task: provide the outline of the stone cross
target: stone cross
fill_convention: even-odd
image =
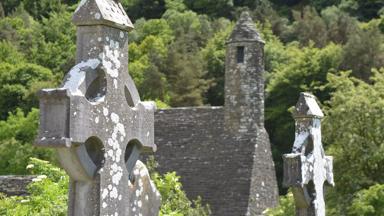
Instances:
[[[64,79],[63,85],[57,89],[47,89],[40,91],[40,129],[36,144],[45,147],[53,147],[57,149],[59,160],[62,166],[70,176],[69,209],[68,215],[75,216],[112,215],[144,215],[149,216],[158,215],[160,204],[160,195],[151,181],[146,166],[137,160],[141,152],[146,151],[151,152],[157,150],[154,141],[154,118],[155,104],[151,102],[141,102],[136,87],[128,72],[128,31],[134,27],[119,1],[113,0],[82,0],[74,13],[73,21],[77,28],[77,64],[72,68]]]
[[[283,185],[287,187],[291,187],[294,196],[297,216],[325,216],[324,185],[325,181],[334,186],[333,175],[333,158],[325,155],[321,140],[321,120],[324,115],[317,103],[313,95],[306,93],[301,93],[299,100],[296,105],[293,115],[296,123],[295,139],[291,153],[283,155],[284,163],[284,174]]]

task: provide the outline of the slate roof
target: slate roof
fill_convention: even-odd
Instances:
[[[176,171],[178,175],[182,176],[181,181],[188,197],[195,199],[198,195],[202,197],[205,203],[209,203],[214,215],[221,216],[235,216],[246,215],[250,195],[252,191],[252,179],[256,178],[265,184],[265,187],[257,187],[258,192],[262,198],[260,204],[260,212],[277,197],[275,186],[271,180],[272,176],[265,175],[261,170],[271,169],[274,174],[274,164],[262,164],[263,155],[270,156],[270,149],[267,154],[263,151],[267,149],[268,136],[265,131],[258,134],[252,133],[241,137],[232,135],[225,131],[224,120],[224,107],[191,107],[189,108],[178,108],[159,110],[155,114],[155,142],[159,147],[154,157],[159,164],[158,170],[162,173]],[[255,152],[255,145],[258,144],[259,151]],[[260,171],[255,174],[254,169]]]

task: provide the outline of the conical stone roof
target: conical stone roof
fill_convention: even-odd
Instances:
[[[312,95],[311,94],[302,92],[293,112],[293,117],[296,118],[320,118],[324,117],[324,115],[317,102],[316,103],[316,98]]]
[[[254,23],[252,19],[247,11],[246,11],[241,14],[240,18],[236,24],[229,39],[226,43],[242,42],[253,41],[257,41],[263,43],[265,42],[261,39],[259,32],[258,32]]]

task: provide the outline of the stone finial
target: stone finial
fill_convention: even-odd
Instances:
[[[252,19],[247,11],[243,11],[241,15],[235,26],[233,31],[228,40],[227,43],[242,42],[253,41],[257,41],[262,43],[266,43],[261,39],[259,32],[258,32],[254,23]]]
[[[156,107],[153,102],[142,102],[135,85],[128,72],[128,35],[127,31],[131,26],[129,19],[118,2],[110,0],[83,0],[74,15],[74,22],[78,25],[77,32],[77,49],[76,64],[67,74],[61,87],[56,89],[45,89],[40,91],[40,127],[36,145],[44,147],[52,147],[57,150],[60,163],[70,177],[70,185],[68,211],[69,216],[84,216],[117,215],[123,216],[142,215],[154,216],[158,215],[161,197],[151,182],[144,164],[138,161],[140,154],[145,151],[153,152],[157,149],[154,140],[154,114]]]
[[[118,0],[82,0],[80,3],[73,16],[73,23],[78,26],[101,25],[109,26],[123,30],[128,31],[134,28],[132,23],[121,4]]]
[[[323,118],[324,116],[323,112],[322,111],[316,101],[316,98],[312,95],[308,93],[301,93],[298,101],[296,105],[293,113],[293,117],[296,118]]]
[[[301,93],[299,100],[297,104],[293,115],[296,121],[295,141],[292,149],[292,153],[283,155],[284,163],[284,174],[283,185],[287,187],[291,187],[294,196],[297,216],[325,216],[325,209],[324,192],[323,187],[325,181],[334,186],[333,173],[333,157],[325,155],[321,140],[321,120],[323,114],[313,95],[306,93]]]

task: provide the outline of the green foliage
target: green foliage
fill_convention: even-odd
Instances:
[[[163,16],[163,19],[153,19],[147,21],[143,19],[137,20],[137,29],[130,34],[134,42],[129,45],[129,53],[130,59],[129,70],[138,88],[140,93],[144,99],[160,100],[173,106],[182,106],[203,105],[203,95],[207,88],[207,82],[204,81],[203,77],[205,73],[202,66],[202,56],[199,52],[200,46],[204,45],[213,30],[207,17],[198,15],[190,11],[183,12],[180,1],[167,1],[169,8]]]
[[[35,158],[31,158],[27,167],[30,173],[31,174],[38,175],[28,187],[29,196],[23,197],[19,197],[15,196],[11,197],[0,197],[0,215],[11,216],[43,215],[59,215],[63,216],[67,214],[67,203],[68,183],[69,179],[63,170],[55,167],[47,162]]]
[[[143,17],[149,19],[153,19],[160,18],[163,13],[164,13],[165,9],[165,1],[163,0],[121,0],[122,3],[127,12],[128,11],[129,11],[129,15],[132,20],[135,20]]]
[[[40,18],[49,16],[50,11],[51,12],[57,12],[65,10],[65,4],[63,4],[61,0],[38,0],[40,1],[32,0],[22,0],[25,9],[35,18],[40,19]]]
[[[284,196],[280,196],[279,201],[279,205],[276,207],[271,209],[267,209],[264,213],[264,215],[269,216],[295,216],[295,207],[293,195],[290,191],[289,193],[288,193]]]
[[[181,44],[173,46],[170,51],[169,56],[167,61],[168,65],[172,65],[172,67],[168,69],[170,84],[173,91],[169,93],[171,98],[170,103],[171,106],[195,106],[202,105],[203,103],[202,95],[205,90],[207,86],[205,82],[202,78],[204,74],[202,67],[202,60],[201,56],[196,53],[188,53],[185,46]],[[185,50],[180,51],[176,50],[181,48]]]
[[[233,28],[231,24],[225,30],[219,31],[208,41],[206,46],[201,52],[203,56],[204,64],[204,69],[206,73],[204,78],[207,80],[212,81],[208,90],[205,96],[207,101],[211,105],[218,106],[224,104],[224,92],[225,70],[225,62],[226,48],[225,43],[230,33]]]
[[[166,20],[162,19],[152,19],[150,20],[140,19],[136,21],[135,26],[135,30],[130,33],[130,37],[132,41],[137,43],[142,41],[148,36],[154,36],[163,40],[167,43],[171,41],[173,38],[173,32]]]
[[[347,70],[352,70],[353,75],[369,83],[370,75],[371,68],[378,68],[384,66],[384,36],[381,32],[379,28],[379,20],[373,20],[366,24],[361,25],[361,27],[355,34],[351,35],[349,39],[344,48],[345,52],[342,69]]]
[[[355,193],[360,190],[368,188],[375,184],[383,184],[384,175],[384,154],[383,135],[384,133],[382,125],[384,113],[383,108],[384,102],[383,98],[384,78],[384,69],[379,70],[373,70],[372,84],[368,84],[360,80],[349,76],[350,73],[345,72],[339,75],[329,75],[329,88],[335,89],[331,99],[328,103],[329,109],[326,110],[326,117],[323,124],[324,141],[329,147],[329,154],[334,156],[334,172],[339,174],[334,177],[337,187],[330,190],[329,196],[330,202],[330,207],[335,212],[335,215],[345,212],[348,207],[351,203]]]
[[[381,73],[371,69],[384,67],[384,9],[382,0],[313,0],[309,1],[289,0],[216,0],[121,0],[129,16],[135,23],[135,30],[129,33],[129,72],[138,87],[142,99],[155,101],[160,109],[171,106],[220,105],[224,102],[225,43],[236,18],[246,7],[254,17],[265,43],[266,95],[266,125],[273,144],[273,151],[279,180],[282,176],[281,154],[289,151],[293,141],[294,125],[288,109],[294,105],[300,92],[311,91],[327,106],[328,117],[324,120],[324,143],[330,154],[335,156],[336,188],[329,189],[328,215],[359,214],[372,214],[372,210],[380,212],[379,189],[368,189],[376,184],[383,184],[381,132],[382,82]],[[79,0],[3,0],[0,4],[0,121],[0,174],[22,174],[30,156],[52,160],[52,152],[31,147],[37,128],[37,100],[34,93],[42,87],[55,87],[65,74],[75,63],[75,28],[71,21],[71,16]],[[178,189],[178,177],[173,174],[159,178],[159,187],[163,188],[166,197],[186,198]],[[174,198],[170,198],[169,204],[164,205],[164,214],[177,215],[184,214],[175,210],[175,205],[193,206],[193,202],[178,203]],[[288,212],[289,196],[281,199],[283,212]],[[204,215],[201,205],[195,210],[184,210],[190,214]],[[350,76],[338,71],[350,70]]]
[[[12,44],[18,51],[23,53],[28,62],[40,65],[51,69],[55,74],[60,72],[61,78],[74,63],[75,45],[75,28],[71,23],[71,12],[51,13],[49,18],[44,18],[39,22],[33,19],[25,10],[22,9],[15,17],[7,17],[3,19],[0,19],[0,41],[5,40]]]
[[[384,215],[384,185],[380,184],[376,184],[367,189],[359,191],[356,195],[352,202],[352,204],[349,209],[349,215],[354,216],[365,216]]]
[[[165,109],[170,108],[170,106],[164,102],[160,100],[156,100],[155,102],[158,109]]]
[[[166,83],[167,82],[165,74],[160,71],[164,68],[164,63],[167,57],[167,49],[165,41],[160,37],[156,37],[152,35],[149,35],[142,41],[140,45],[133,43],[130,46],[130,54],[132,57],[132,64],[129,65],[129,70],[137,86],[139,91],[144,99],[158,99],[163,101],[167,101],[168,89]]]
[[[222,16],[226,17],[231,16],[231,10],[233,10],[233,0],[218,0],[214,1],[204,0],[184,0],[185,4],[190,8],[195,11],[199,13],[203,13],[208,14],[212,16],[218,17]]]
[[[22,63],[14,65],[4,63],[0,65],[0,119],[5,119],[9,112],[13,112],[17,107],[21,108],[25,111],[29,111],[33,107],[37,107],[37,102],[36,93],[38,89],[52,85],[53,75],[52,77],[52,72],[48,69],[38,65],[25,63]]]
[[[364,0],[342,0],[340,6],[344,10],[348,11],[351,14],[358,17],[359,19],[364,20],[369,20],[373,18],[377,18],[379,16],[379,12],[384,6],[384,2],[380,0],[368,0],[370,1]]]
[[[11,114],[6,121],[0,121],[0,140],[4,140],[12,138],[16,138],[17,140],[25,143],[33,141],[36,134],[37,134],[38,124],[39,113],[37,109],[32,109],[32,111],[26,115],[19,109],[17,109],[15,114]]]
[[[309,7],[305,7],[302,11],[298,12],[299,11],[293,11],[294,22],[293,25],[292,37],[299,42],[304,45],[309,45],[311,41],[314,42],[317,47],[322,47],[326,45],[327,39],[327,32],[326,25],[324,21],[318,14],[314,8]]]
[[[11,114],[6,121],[0,121],[0,158],[3,158],[0,162],[0,175],[13,174],[25,174],[25,168],[28,163],[30,157],[37,157],[49,160],[54,161],[54,157],[53,150],[38,148],[32,146],[32,144],[36,135],[38,127],[38,120],[39,114],[38,110],[34,109],[26,116],[19,108],[15,114]]]
[[[19,52],[18,51],[16,47],[15,47],[10,43],[6,41],[0,41],[0,62],[6,63],[13,64],[19,63],[25,61],[24,56]]]
[[[186,7],[183,0],[165,0],[166,5],[166,9],[174,10],[182,12],[182,11],[186,10]]]
[[[39,28],[35,30],[41,35],[39,36],[43,38],[40,42],[39,49],[31,49],[31,53],[33,58],[32,61],[51,69],[55,74],[58,73],[60,74],[60,78],[67,72],[71,69],[75,62],[75,53],[76,49],[75,44],[76,39],[75,36],[75,26],[71,22],[72,12],[66,11],[59,13],[51,13],[49,18],[44,18],[41,22],[41,26],[35,28]]]
[[[334,6],[324,9],[321,13],[321,15],[324,20],[327,27],[327,32],[328,40],[336,43],[345,44],[353,35],[357,33],[358,29],[358,23],[356,19],[340,9],[339,7]]]
[[[11,216],[42,215],[66,215],[67,209],[67,203],[68,185],[69,179],[65,172],[46,161],[35,158],[31,158],[27,167],[29,174],[38,175],[28,187],[29,196],[23,197],[7,197],[0,195],[0,215]],[[178,177],[174,172],[161,175],[155,172],[151,172],[152,178],[162,197],[162,204],[160,212],[160,216],[207,216],[211,214],[208,206],[202,206],[200,198],[191,202],[186,196]],[[153,159],[148,166],[153,168],[156,166]]]

